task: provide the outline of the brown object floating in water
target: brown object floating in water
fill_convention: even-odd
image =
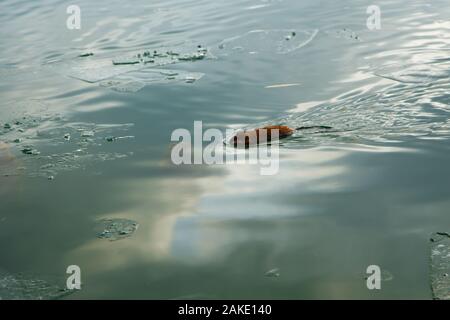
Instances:
[[[328,126],[307,126],[296,128],[294,129],[284,125],[275,125],[273,126],[268,126],[251,130],[237,132],[231,139],[234,147],[243,147],[248,148],[252,145],[257,145],[261,143],[265,143],[282,139],[291,136],[296,130],[315,129],[332,129]]]
[[[232,137],[233,147],[242,147],[249,148],[250,145],[257,145],[261,143],[269,142],[273,140],[283,139],[293,134],[295,130],[287,126],[268,126],[247,131],[241,131],[237,133]]]

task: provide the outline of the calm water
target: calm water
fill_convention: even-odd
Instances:
[[[75,1],[81,9],[81,30],[66,29],[67,8],[72,2],[7,0],[0,3],[0,125],[13,124],[0,135],[0,269],[5,275],[30,274],[38,278],[55,278],[64,284],[67,265],[81,266],[83,289],[67,298],[168,298],[272,298],[276,299],[365,298],[431,298],[428,273],[429,250],[428,241],[431,232],[450,230],[450,151],[450,9],[447,1],[377,1],[381,9],[381,30],[370,31],[366,26],[368,1],[233,0],[229,1],[184,0],[120,1]],[[195,120],[202,120],[205,128],[227,129],[262,123],[317,124],[335,127],[335,133],[298,133],[280,146],[280,172],[272,176],[262,176],[257,165],[173,165],[170,158],[172,131],[178,128],[192,129]],[[110,88],[69,77],[67,63],[77,63],[77,55],[92,51],[94,60],[169,45],[180,46],[185,40],[209,48],[214,58],[174,65],[169,68],[205,74],[197,82],[150,83],[137,92],[117,92]],[[255,30],[296,30],[297,50],[278,54],[272,36],[255,43],[268,46],[268,51],[249,54],[218,49],[222,41]],[[104,218],[127,218],[139,222],[139,229],[129,238],[112,242],[96,237],[97,220]],[[368,291],[364,278],[367,266],[377,264],[390,275],[382,282],[382,290]],[[22,155],[23,145],[33,145],[41,155]],[[110,135],[135,137],[108,143],[103,138]],[[80,130],[95,130],[93,139],[80,139]],[[280,277],[266,277],[265,272],[278,267]],[[265,88],[277,84],[299,84],[291,87]],[[26,126],[20,133],[18,120]],[[70,132],[72,140],[63,139]],[[13,296],[22,297],[11,288]]]

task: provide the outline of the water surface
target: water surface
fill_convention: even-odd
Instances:
[[[431,298],[428,270],[430,233],[450,230],[449,195],[450,12],[447,1],[381,1],[381,30],[370,31],[366,26],[368,1],[296,1],[292,0],[198,1],[189,0],[151,1],[77,1],[82,13],[81,30],[66,29],[68,1],[32,1],[6,0],[0,4],[0,126],[0,268],[7,274],[32,274],[42,278],[55,277],[64,283],[66,267],[73,264],[81,267],[83,289],[66,298],[149,298],[166,299],[189,298],[224,299],[234,298],[315,299]],[[170,160],[171,132],[179,127],[193,130],[193,122],[201,119],[205,128],[227,129],[271,123],[296,125],[332,125],[336,132],[299,132],[280,145],[280,172],[273,176],[261,176],[258,165],[176,166]],[[80,54],[93,52],[92,61],[99,57],[114,57],[144,50],[171,46],[181,48],[187,44],[206,46],[213,57],[199,61],[160,67],[204,75],[196,82],[147,83],[134,92],[118,92],[97,83],[84,82],[69,76],[68,65],[78,64]],[[296,31],[295,45],[280,48],[277,38],[251,39],[256,52],[220,48],[224,40],[242,37],[255,30],[276,30],[275,35]],[[126,218],[140,223],[133,236],[113,242],[97,238],[96,227],[99,219]],[[390,273],[380,290],[368,291],[364,277],[367,266],[374,264]],[[25,155],[20,150],[31,144],[40,155]],[[279,277],[265,277],[267,271],[278,268]],[[130,138],[108,142],[109,136]],[[292,86],[269,88],[281,84],[297,84]]]

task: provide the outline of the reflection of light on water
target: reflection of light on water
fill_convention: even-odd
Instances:
[[[11,150],[10,145],[0,140],[0,195],[6,194],[12,190],[16,186],[17,182],[20,178],[18,175],[23,168],[20,160],[15,157]],[[0,215],[0,221],[2,218]]]
[[[108,175],[107,179],[121,179],[106,189],[111,200],[123,199],[124,207],[112,207],[107,198],[96,198],[94,212],[102,212],[94,218],[124,217],[139,221],[141,228],[130,238],[111,243],[92,237],[69,254],[69,259],[87,267],[86,274],[137,266],[142,262],[150,265],[180,259],[183,263],[163,274],[154,274],[158,281],[178,284],[180,270],[186,262],[200,263],[232,257],[245,276],[261,263],[257,255],[270,257],[270,269],[280,262],[274,252],[288,257],[279,280],[289,282],[283,289],[284,294],[300,279],[299,289],[314,297],[366,296],[340,275],[361,261],[360,251],[391,256],[384,248],[392,246],[390,235],[398,236],[413,231],[418,238],[443,216],[449,202],[435,203],[446,195],[438,181],[447,173],[444,168],[424,171],[423,162],[412,162],[421,175],[391,160],[396,157],[410,159],[398,153],[428,152],[426,158],[438,158],[426,147],[415,151],[407,141],[424,140],[447,140],[450,133],[448,88],[448,21],[432,21],[438,14],[409,14],[414,4],[407,4],[396,13],[387,8],[381,32],[363,34],[359,43],[351,42],[341,31],[338,40],[320,34],[293,59],[280,59],[277,66],[260,61],[261,55],[248,56],[247,62],[261,62],[262,69],[247,76],[244,68],[253,65],[238,64],[243,68],[231,68],[226,82],[214,78],[228,69],[223,60],[215,64],[219,72],[209,74],[213,83],[232,96],[241,96],[238,86],[253,98],[232,100],[236,107],[220,110],[224,103],[218,103],[216,91],[195,101],[207,101],[208,109],[185,103],[190,115],[207,115],[214,123],[241,122],[248,117],[257,122],[286,109],[295,101],[303,101],[290,111],[289,121],[334,126],[349,125],[354,131],[330,133],[299,134],[282,145],[279,174],[267,177],[260,176],[260,167],[242,163],[212,167],[200,166],[174,169],[163,163],[147,177],[145,169]],[[57,15],[46,6],[8,4],[2,19],[5,23],[2,61],[37,65],[88,49],[98,53],[114,53],[162,44],[175,38],[202,38],[202,45],[245,32],[264,17],[263,27],[293,27],[270,25],[279,23],[278,12],[287,24],[299,20],[290,14],[291,4],[271,10],[254,10],[259,16],[243,9],[242,3],[231,1],[211,6],[205,1],[195,2],[157,1],[150,4],[126,4],[115,0],[104,5],[108,12],[91,10],[99,4],[81,4],[86,10],[82,31],[69,37],[61,30],[52,33],[56,25],[64,25],[65,11]],[[118,98],[69,79],[31,74],[27,69],[19,76],[5,76],[4,105],[29,93],[55,100],[58,107],[77,112],[92,112],[92,117],[129,116],[128,111],[142,109],[142,129],[147,122],[157,130],[181,117],[177,109],[168,108],[174,96],[161,97],[160,101],[147,99],[158,95],[157,90],[142,92],[129,98]],[[314,26],[317,21],[364,25],[360,15],[353,19],[359,10],[342,10],[342,6],[308,6],[305,1],[305,25]],[[301,81],[305,85],[294,90],[283,89],[277,101],[265,100],[269,93],[260,96],[240,82],[245,77],[282,83]],[[359,179],[371,187],[369,179],[378,173],[378,179],[403,187],[362,190],[352,193],[352,179]],[[354,154],[377,160],[359,163],[361,171],[355,170],[348,156]],[[222,286],[225,278],[208,268],[208,273]],[[406,195],[412,205],[402,209],[402,200],[396,199]],[[110,113],[94,113],[115,106],[125,107]],[[153,131],[144,128],[139,132],[148,147],[146,134]],[[257,109],[261,102],[271,104],[271,109]],[[52,16],[62,18],[56,23],[44,23]],[[51,193],[37,207],[54,200]],[[18,250],[17,261],[26,260],[23,251]],[[19,222],[15,230],[20,238],[23,226]],[[275,2],[252,0],[245,5]],[[64,193],[62,201],[72,199],[74,194]],[[380,202],[380,209],[371,207],[371,201]],[[329,50],[330,41],[342,45]],[[33,77],[34,84],[24,83],[27,77]],[[11,188],[11,179],[0,187]],[[96,192],[93,186],[86,186],[87,192]],[[382,233],[377,229],[378,223],[384,223]],[[24,203],[32,202],[33,196],[29,194]],[[80,213],[80,220],[93,213]],[[298,270],[289,273],[286,265]],[[254,292],[259,285],[247,287]],[[407,185],[410,181],[419,191]],[[380,173],[378,166],[387,171]]]
[[[289,151],[282,155],[282,169],[278,175],[266,177],[260,175],[258,166],[237,164],[221,166],[226,172],[225,176],[213,176],[200,178],[146,179],[123,181],[117,187],[128,191],[122,195],[137,206],[124,212],[107,213],[97,218],[125,218],[139,221],[139,228],[132,237],[114,242],[104,241],[94,238],[73,251],[68,255],[88,268],[91,273],[117,269],[125,266],[131,261],[156,261],[176,259],[189,260],[195,257],[198,264],[219,257],[224,247],[228,247],[243,239],[240,231],[226,228],[218,234],[213,224],[230,221],[254,219],[259,220],[268,220],[312,214],[309,208],[286,206],[274,200],[283,194],[296,193],[323,192],[343,188],[332,178],[345,173],[345,168],[331,164],[346,154],[340,151],[317,150]],[[248,204],[247,199],[256,199]]]
[[[345,155],[342,151],[317,150],[286,151],[282,153],[280,172],[273,176],[260,176],[258,166],[235,164],[226,166],[227,174],[216,192],[201,196],[197,210],[198,214],[194,216],[181,218],[176,234],[176,242],[173,246],[175,251],[186,259],[193,258],[203,260],[214,260],[226,255],[224,251],[230,250],[239,243],[255,236],[242,233],[242,229],[227,228],[226,224],[238,221],[275,221],[290,217],[298,217],[313,214],[314,210],[309,207],[285,205],[282,200],[286,195],[337,190],[345,187],[332,178],[346,173],[346,168],[331,164]],[[192,234],[196,235],[192,239],[188,236]],[[177,250],[177,246],[184,249]]]
[[[117,212],[107,213],[97,218],[127,218],[139,222],[139,228],[132,237],[113,242],[98,240],[93,233],[93,239],[69,253],[70,258],[82,262],[92,273],[112,270],[126,266],[130,262],[135,263],[139,261],[152,262],[173,259],[173,244],[174,232],[179,231],[175,228],[180,218],[194,215],[197,211],[198,203],[201,198],[214,190],[218,181],[216,177],[190,178],[156,179],[146,179],[122,181],[116,188],[127,191],[122,195],[136,205],[125,212]]]
[[[324,103],[326,101],[310,101],[306,102],[298,103],[295,108],[289,110],[289,113],[295,113],[307,111],[309,109]]]
[[[71,258],[81,261],[89,267],[90,272],[112,270],[126,266],[131,261],[144,261],[148,262],[178,260],[191,264],[200,264],[219,259],[240,243],[260,236],[246,234],[245,229],[235,229],[226,226],[237,221],[282,221],[286,218],[302,217],[321,213],[308,206],[298,203],[294,206],[282,200],[294,195],[298,197],[313,194],[341,192],[349,187],[341,177],[349,174],[350,170],[340,160],[350,153],[361,152],[410,152],[403,148],[349,145],[338,148],[318,148],[299,150],[282,150],[280,172],[274,176],[261,177],[258,165],[238,164],[218,166],[226,172],[225,176],[212,176],[199,178],[145,179],[121,182],[120,189],[128,190],[124,196],[137,206],[124,212],[109,213],[97,218],[128,218],[138,221],[140,225],[139,229],[131,238],[110,243],[95,238],[70,253]],[[272,235],[261,235],[263,240]],[[278,245],[273,243],[276,252]]]

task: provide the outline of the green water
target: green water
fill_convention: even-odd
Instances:
[[[433,231],[450,231],[449,159],[450,113],[450,10],[446,1],[378,1],[381,12],[381,29],[372,31],[366,27],[368,1],[297,1],[293,0],[197,1],[188,0],[152,1],[76,1],[81,9],[81,30],[66,29],[68,1],[8,1],[0,4],[0,172],[0,285],[9,283],[1,275],[28,274],[64,285],[69,264],[81,267],[82,288],[65,299],[174,299],[178,298],[365,299],[430,299],[428,238]],[[171,133],[179,127],[193,131],[195,121],[203,121],[204,128],[228,129],[278,122],[296,126],[313,124],[333,126],[335,133],[298,133],[281,144],[278,174],[263,177],[257,165],[174,165],[171,160]],[[89,60],[96,67],[100,58],[110,59],[129,53],[168,46],[183,49],[186,43],[207,47],[211,58],[160,67],[188,74],[203,74],[197,81],[149,81],[132,92],[121,92],[70,77],[70,67]],[[277,53],[279,38],[253,39],[238,44],[256,46],[258,53],[219,47],[224,40],[242,36],[254,30],[296,30],[294,51]],[[114,218],[131,219],[140,225],[132,235],[116,241],[98,238],[98,220]],[[390,274],[379,290],[367,290],[365,269],[374,263]],[[18,298],[25,296],[8,285],[0,290]],[[21,150],[31,144],[40,155],[23,154]],[[265,273],[276,268],[280,276],[268,277]],[[92,137],[83,137],[84,131],[95,131]],[[130,137],[110,142],[107,137]],[[146,78],[145,70],[133,77]],[[296,84],[291,86],[269,88],[281,84]],[[77,58],[91,51],[93,56]]]

